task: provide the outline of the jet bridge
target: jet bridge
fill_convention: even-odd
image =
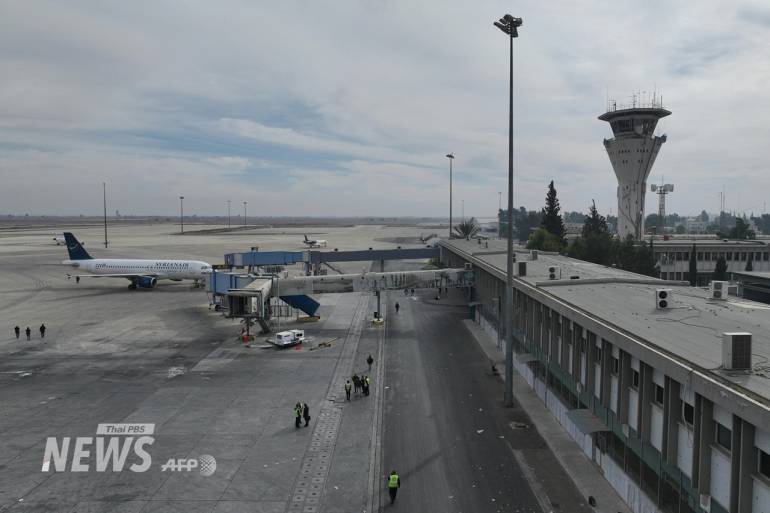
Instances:
[[[243,317],[257,320],[265,331],[269,328],[267,322],[272,316],[270,298],[278,298],[312,316],[317,312],[319,305],[310,295],[327,293],[372,292],[378,296],[378,312],[380,311],[379,298],[381,290],[421,289],[426,288],[471,287],[473,283],[473,271],[466,269],[441,269],[437,270],[405,271],[317,276],[306,276],[282,279],[275,277],[262,277],[250,276],[251,282],[245,285],[245,275],[239,275],[234,287],[230,287],[225,291],[216,291],[216,283],[233,283],[233,281],[216,276],[229,273],[215,272],[208,277],[209,289],[226,296],[230,317]]]

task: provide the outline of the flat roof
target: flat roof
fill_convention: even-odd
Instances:
[[[766,280],[770,280],[770,272],[765,272],[743,271],[731,271],[731,274],[736,275],[742,277],[746,277]]]
[[[756,395],[766,406],[770,406],[770,305],[733,297],[723,301],[708,299],[708,290],[703,287],[691,287],[686,282],[666,281],[567,257],[562,255],[538,252],[537,260],[529,260],[528,252],[521,252],[516,261],[527,259],[527,275],[516,279],[534,286],[543,292],[649,344],[721,378]],[[753,372],[722,370],[722,332],[752,332]],[[481,250],[475,241],[445,240],[440,244],[449,249],[456,249],[497,269],[504,278],[506,270],[506,254],[475,255]],[[672,289],[673,306],[665,310],[655,309],[655,291],[660,288]],[[549,268],[559,266],[562,280],[549,280]],[[483,252],[505,247],[505,241],[493,240]],[[769,276],[770,273],[753,273]],[[568,279],[577,275],[580,279]]]
[[[687,246],[691,247],[694,243],[697,246],[715,245],[718,246],[739,246],[768,247],[768,240],[739,240],[710,238],[712,239],[680,239],[658,240],[653,240],[653,248],[657,247],[678,246]]]

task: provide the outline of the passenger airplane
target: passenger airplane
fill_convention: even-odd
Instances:
[[[312,248],[326,247],[327,243],[327,241],[322,239],[308,239],[307,235],[305,233],[303,243]]]
[[[167,279],[175,281],[179,281],[187,279],[194,280],[195,286],[199,286],[204,277],[211,272],[212,268],[208,263],[202,261],[186,260],[173,260],[157,259],[153,260],[127,259],[93,259],[71,232],[65,232],[64,237],[66,241],[69,258],[61,263],[80,269],[92,274],[74,275],[78,284],[81,277],[99,277],[124,278],[130,280],[129,289],[144,288],[154,288],[158,279]],[[68,274],[68,280],[73,276]]]

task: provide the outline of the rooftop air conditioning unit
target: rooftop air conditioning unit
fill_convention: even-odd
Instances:
[[[672,301],[672,289],[656,289],[655,293],[656,297],[656,309],[667,309],[671,307]]]
[[[554,280],[557,279],[557,275],[561,275],[560,268],[557,266],[551,266],[548,268],[549,278],[550,280]]]
[[[472,271],[473,269],[472,263],[468,262],[465,262],[464,265],[464,270],[468,271]]]
[[[723,334],[722,352],[723,362],[723,368],[727,370],[747,370],[751,369],[752,361],[752,334],[745,332],[727,332]]]
[[[728,281],[711,281],[710,285],[709,294],[709,298],[717,300],[723,300],[727,299],[728,293]]]
[[[738,285],[736,284],[728,284],[727,291],[728,289],[728,295],[737,296],[738,296]]]
[[[518,275],[524,277],[522,276],[526,276],[527,272],[527,263],[528,262],[524,261],[522,262],[518,262]]]

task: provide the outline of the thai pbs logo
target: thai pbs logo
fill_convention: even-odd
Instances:
[[[98,424],[96,437],[62,437],[61,442],[55,437],[47,437],[41,472],[50,472],[52,463],[55,472],[89,472],[91,468],[92,453],[95,460],[94,471],[99,472],[106,472],[109,466],[113,472],[123,471],[131,453],[135,456],[127,469],[133,472],[146,472],[152,465],[152,457],[146,449],[154,443],[154,424]],[[160,467],[162,472],[192,472],[196,470],[203,476],[212,476],[216,470],[216,460],[213,456],[205,454],[197,458],[172,458]]]

